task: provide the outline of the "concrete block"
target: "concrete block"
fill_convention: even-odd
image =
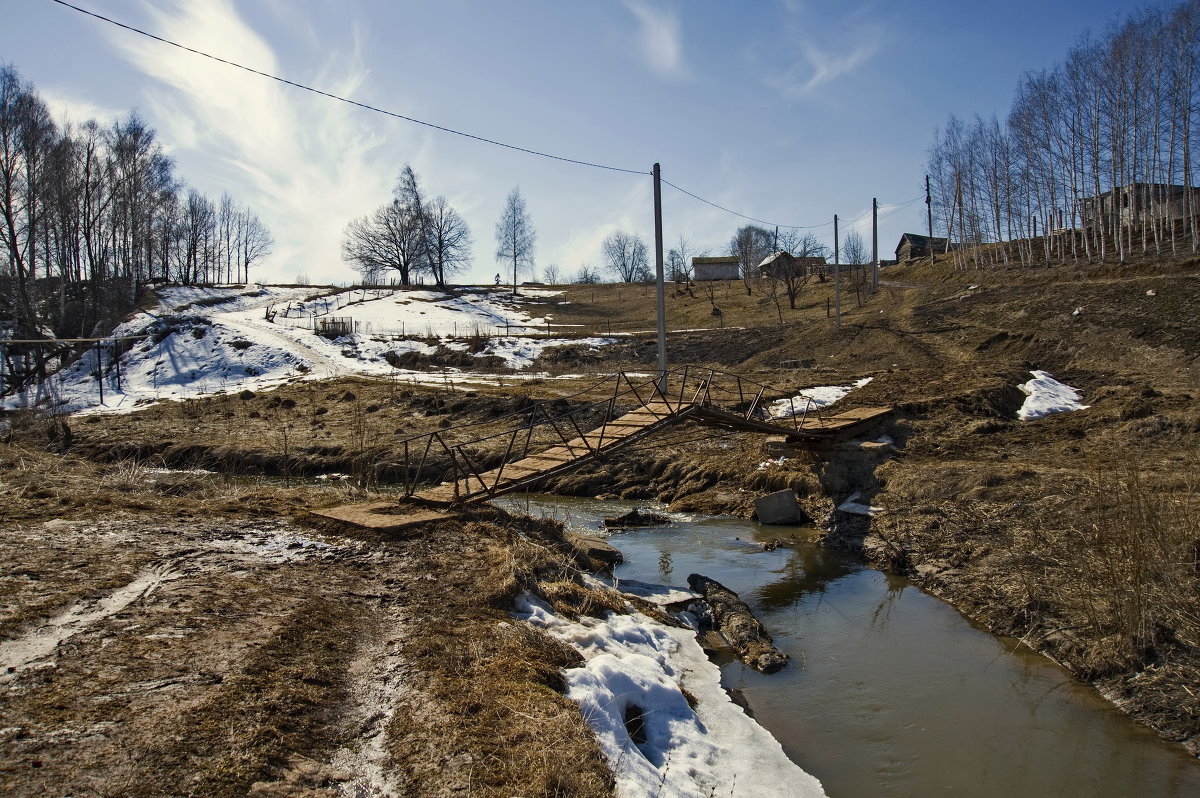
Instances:
[[[801,512],[797,504],[794,490],[786,489],[755,499],[755,509],[759,522],[768,525],[799,524],[801,520]]]

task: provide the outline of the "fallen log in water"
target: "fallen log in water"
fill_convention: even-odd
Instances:
[[[783,668],[787,661],[787,655],[774,646],[770,635],[737,594],[714,580],[699,574],[690,574],[687,581],[690,587],[703,596],[711,611],[713,625],[729,643],[743,661],[762,673],[772,673]]]

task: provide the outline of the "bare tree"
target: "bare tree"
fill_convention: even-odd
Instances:
[[[589,264],[582,264],[573,281],[574,283],[587,285],[598,284],[602,281],[598,270]]]
[[[601,248],[608,270],[624,282],[635,282],[649,279],[647,247],[639,236],[621,231],[615,231],[603,241]]]
[[[774,244],[774,234],[764,228],[754,225],[745,225],[737,230],[729,244],[729,254],[738,258],[738,265],[747,294],[752,295],[752,281],[758,274],[758,266],[772,251]]]
[[[271,253],[274,243],[273,238],[269,230],[256,214],[248,209],[243,209],[239,216],[240,222],[240,232],[237,243],[238,247],[237,263],[241,281],[248,282],[250,267]]]
[[[550,285],[554,285],[558,284],[562,278],[558,265],[554,263],[552,263],[543,268],[543,282]]]
[[[692,258],[697,257],[702,257],[708,254],[708,250],[700,250],[693,246],[684,236],[680,235],[677,245],[669,250],[665,258],[665,264],[669,278],[678,282],[691,282],[693,275]]]
[[[850,230],[841,241],[841,258],[844,265],[849,267],[852,280],[856,293],[857,303],[861,306],[869,289],[869,284],[867,277],[866,264],[870,257],[869,250],[862,236],[855,230]]]
[[[411,286],[414,276],[429,269],[429,222],[417,178],[410,165],[402,169],[393,193],[392,201],[376,209],[373,213],[351,221],[345,231],[342,244],[342,257],[359,271],[365,281],[378,282],[387,271],[397,271],[401,285]]]
[[[496,259],[511,265],[513,276],[513,296],[517,294],[520,268],[533,268],[536,242],[536,233],[526,207],[525,201],[517,187],[508,195],[504,209],[497,223],[495,234],[497,246]]]
[[[823,279],[824,273],[824,261],[827,254],[827,247],[813,234],[790,230],[780,234],[779,245],[781,250],[791,255],[792,259],[771,268],[770,276],[781,283],[788,298],[789,308],[794,310],[801,290],[815,272]]]
[[[464,219],[447,202],[443,196],[439,196],[428,203],[425,215],[427,219],[427,240],[430,269],[437,285],[441,287],[446,287],[446,277],[466,267],[470,262],[471,238],[469,229]]]

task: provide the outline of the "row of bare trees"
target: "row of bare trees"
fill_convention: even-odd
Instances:
[[[928,157],[936,235],[965,244],[978,265],[1016,261],[1025,264],[1082,259],[1124,261],[1136,252],[1159,254],[1200,247],[1194,170],[1197,144],[1192,128],[1200,113],[1200,0],[1191,0],[1169,9],[1149,9],[1133,13],[1100,35],[1085,34],[1056,67],[1022,76],[1011,109],[1003,125],[995,117],[966,122],[951,116],[931,147]],[[979,247],[994,242],[1016,242],[1008,246]],[[965,265],[967,252],[955,256]]]
[[[154,279],[184,282],[243,281],[272,247],[271,235],[256,215],[225,194],[217,203],[187,186],[174,174],[174,165],[151,130],[135,113],[106,127],[92,120],[79,125],[57,122],[38,93],[10,66],[0,65],[0,282],[0,317],[7,320],[13,338],[41,337],[49,330],[61,337],[83,337],[100,332],[134,306],[141,283]]]

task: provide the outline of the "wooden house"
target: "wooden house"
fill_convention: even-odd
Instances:
[[[735,256],[717,256],[713,257],[692,257],[693,278],[697,281],[734,280],[741,278],[739,259]]]
[[[817,256],[795,256],[785,251],[779,251],[767,256],[758,266],[759,276],[781,279],[791,276],[798,276],[802,277],[824,272],[827,268],[826,258]]]
[[[1200,188],[1188,188],[1184,186],[1152,183],[1135,183],[1097,195],[1083,198],[1081,202],[1081,214],[1084,228],[1089,229],[1098,226],[1110,229],[1117,218],[1123,226],[1130,226],[1153,220],[1179,221],[1186,218],[1189,210],[1188,194],[1191,193],[1191,212],[1196,215],[1200,206]]]
[[[901,263],[928,257],[932,254],[944,254],[947,250],[947,238],[933,237],[912,233],[904,233],[895,251],[896,257],[896,262]],[[950,247],[951,251],[959,249],[960,245],[951,242]]]

